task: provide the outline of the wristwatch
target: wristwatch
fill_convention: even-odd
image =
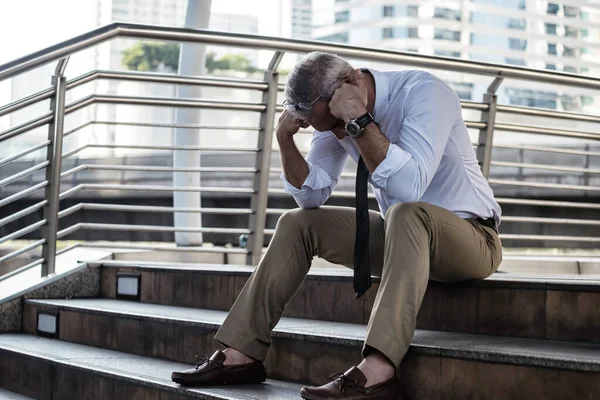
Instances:
[[[357,138],[363,131],[366,126],[372,122],[374,122],[373,116],[368,112],[358,118],[350,120],[345,124],[345,128],[348,135],[353,138]]]

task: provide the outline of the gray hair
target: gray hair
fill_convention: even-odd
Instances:
[[[349,80],[353,77],[354,69],[347,61],[335,54],[323,52],[312,52],[307,54],[304,58],[297,63],[289,74],[285,90],[285,97],[288,101],[293,103],[306,102],[311,102],[320,96],[326,99],[331,97],[334,91],[341,85],[337,81]],[[303,114],[300,109],[293,113],[295,117],[302,119],[308,118],[308,114]]]

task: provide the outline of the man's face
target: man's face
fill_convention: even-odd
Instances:
[[[341,123],[343,127],[343,122],[339,120],[331,114],[328,105],[329,101],[325,99],[320,99],[313,104],[312,110],[309,116],[306,121],[308,123],[315,129],[319,131],[328,131],[333,129],[337,125]]]

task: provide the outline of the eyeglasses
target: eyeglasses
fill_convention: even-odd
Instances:
[[[282,106],[287,110],[291,112],[298,111],[296,112],[304,113],[308,113],[311,111],[314,104],[316,102],[323,97],[320,94],[318,97],[311,102],[306,101],[306,102],[293,103],[287,100],[287,99],[283,102]]]

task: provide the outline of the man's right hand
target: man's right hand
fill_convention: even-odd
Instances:
[[[300,128],[306,128],[310,126],[309,124],[296,118],[288,111],[284,110],[279,119],[278,124],[276,131],[277,137],[281,139],[291,137],[297,133]]]

